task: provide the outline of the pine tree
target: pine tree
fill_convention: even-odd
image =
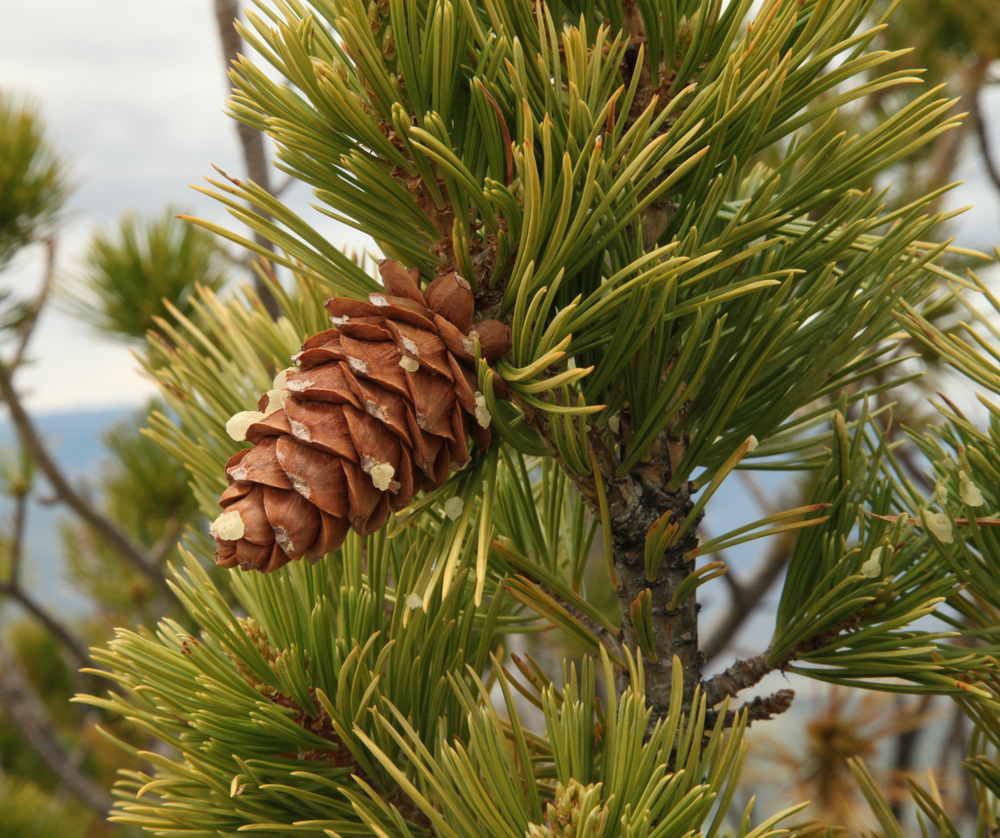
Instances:
[[[88,702],[122,714],[171,748],[142,754],[155,768],[123,778],[115,819],[165,835],[567,836],[814,835],[827,828],[735,808],[749,725],[788,710],[790,690],[729,705],[775,670],[862,689],[950,696],[976,724],[976,754],[966,764],[981,805],[980,835],[995,829],[1000,781],[1000,692],[996,659],[1000,629],[999,407],[984,430],[945,399],[939,425],[914,437],[937,485],[926,498],[899,465],[888,437],[892,407],[872,400],[913,378],[896,347],[912,340],[996,397],[1000,392],[997,333],[967,297],[971,289],[1000,309],[983,284],[950,272],[946,258],[980,255],[927,240],[950,215],[926,210],[940,194],[895,199],[892,168],[958,122],[937,88],[912,97],[866,134],[837,133],[837,110],[920,80],[913,72],[882,70],[899,55],[870,48],[887,22],[873,17],[874,0],[767,0],[751,14],[752,0],[599,0],[592,2],[405,0],[261,0],[241,34],[288,84],[243,58],[233,72],[232,115],[275,140],[280,168],[313,188],[319,212],[370,234],[385,256],[381,284],[367,259],[353,260],[258,185],[223,177],[205,189],[276,250],[204,221],[197,222],[287,270],[286,282],[261,271],[283,314],[274,321],[251,288],[224,300],[208,290],[156,340],[145,361],[171,408],[153,421],[152,436],[189,468],[200,508],[214,526],[192,532],[174,587],[198,631],[164,619],[156,632],[124,630],[96,656],[120,691]],[[696,590],[726,570],[698,559],[753,538],[795,533],[773,635],[756,656],[703,678]],[[705,540],[697,536],[707,502],[736,468],[812,472],[810,503]],[[587,652],[559,674],[505,653],[511,635],[559,628]],[[605,578],[618,599],[617,615],[602,613],[584,577],[593,542],[603,544]],[[903,834],[872,776],[860,761],[851,768],[885,836]],[[915,801],[942,833],[957,834],[933,791],[914,786]],[[955,303],[970,311],[965,332],[942,332],[933,316]],[[527,728],[514,694],[542,711],[545,732]],[[453,418],[417,406],[431,386]],[[444,286],[463,290],[444,313],[435,301]],[[219,582],[204,567],[212,558],[235,569]]]

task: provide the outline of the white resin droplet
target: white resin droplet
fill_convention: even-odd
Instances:
[[[984,505],[984,499],[982,493],[968,476],[965,471],[959,471],[959,492],[960,498],[965,505],[973,507]]]
[[[237,441],[245,441],[248,427],[266,417],[265,414],[258,411],[243,411],[230,418],[226,424],[226,432],[233,439]]]
[[[210,524],[210,533],[217,536],[220,540],[234,541],[243,537],[245,530],[245,526],[238,510],[230,510],[222,513],[217,519]]]
[[[286,389],[274,389],[267,392],[268,402],[267,406],[263,414],[264,419],[282,408],[284,400],[289,397],[290,391]]]
[[[273,389],[279,390],[283,389],[287,389],[287,385],[286,380],[288,373],[299,371],[295,368],[286,368],[277,373],[273,381]]]
[[[926,526],[937,539],[943,543],[953,543],[952,523],[951,519],[945,513],[933,513],[925,511]]]
[[[416,372],[419,368],[419,364],[415,359],[404,357],[398,362],[400,367],[410,372]]]
[[[444,505],[444,511],[450,520],[456,520],[462,515],[464,508],[464,502],[462,498],[456,496],[447,500]]]
[[[406,597],[405,604],[410,608],[416,610],[422,610],[423,606],[423,600],[417,593],[411,593]]]
[[[490,427],[491,419],[491,415],[487,407],[485,397],[481,392],[477,391],[474,395],[475,401],[475,417],[480,426],[484,428]]]
[[[388,463],[379,463],[372,468],[369,472],[375,487],[381,491],[386,491],[389,487],[395,472],[393,467]]]
[[[863,575],[868,578],[875,578],[879,575],[881,568],[881,561],[883,552],[883,548],[879,548],[873,551],[869,559],[863,563],[860,570]]]

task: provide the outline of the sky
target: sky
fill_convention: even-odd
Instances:
[[[243,175],[242,155],[236,139],[235,123],[223,111],[228,91],[212,0],[175,0],[161,5],[129,0],[103,0],[97,6],[77,0],[0,0],[0,88],[29,94],[39,106],[51,144],[67,158],[76,189],[68,205],[68,220],[59,240],[58,273],[64,283],[79,275],[80,259],[95,228],[114,225],[123,211],[158,215],[169,205],[238,229],[239,225],[211,200],[188,188],[213,173],[211,163],[236,176]],[[42,320],[33,342],[34,369],[19,376],[29,407],[36,411],[60,411],[140,405],[153,391],[153,385],[140,376],[128,346],[99,337],[65,313],[49,309]],[[27,250],[0,279],[0,286],[28,293],[38,285],[42,272],[41,247]],[[313,224],[335,242],[359,238],[350,230],[311,212]],[[294,187],[282,197],[307,214],[308,190]]]
[[[47,124],[50,141],[68,159],[76,187],[59,245],[58,273],[64,282],[79,274],[79,260],[95,227],[114,224],[124,210],[157,215],[168,205],[238,228],[222,209],[187,186],[212,173],[211,163],[238,177],[244,172],[233,121],[223,113],[229,83],[225,80],[212,0],[175,0],[163,5],[123,0],[103,0],[98,6],[73,0],[0,0],[0,87],[33,95]],[[33,343],[34,370],[19,377],[29,406],[36,411],[63,411],[140,405],[153,391],[152,384],[141,377],[127,346],[94,336],[85,325],[58,311],[47,311]],[[954,226],[962,244],[984,247],[1000,238],[1000,199],[987,183],[976,155],[969,153],[959,175],[968,183],[951,194],[951,206],[979,205]],[[28,293],[37,286],[42,272],[40,248],[30,249],[0,279],[0,285]],[[357,233],[307,210],[308,191],[300,185],[282,196],[334,242],[358,241]],[[984,114],[1000,114],[1000,89],[992,90],[985,101]],[[1000,160],[1000,118],[991,131]]]

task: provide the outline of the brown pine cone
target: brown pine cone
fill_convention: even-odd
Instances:
[[[340,547],[352,526],[362,536],[379,530],[391,509],[403,509],[416,493],[441,486],[453,466],[463,466],[469,459],[468,437],[481,449],[490,443],[490,417],[474,371],[474,340],[478,337],[483,358],[492,363],[509,349],[509,328],[494,319],[473,323],[474,299],[469,284],[454,271],[436,278],[421,294],[418,273],[387,259],[378,266],[386,289],[364,301],[336,297],[325,302],[334,327],[309,338],[293,359],[299,366],[279,373],[272,389],[260,399],[259,410],[236,414],[226,426],[233,439],[251,441],[255,447],[240,450],[225,466],[230,485],[219,500],[224,511],[211,525],[218,565],[269,572],[303,556],[313,561]]]

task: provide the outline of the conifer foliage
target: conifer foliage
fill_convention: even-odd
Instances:
[[[863,136],[836,133],[835,110],[920,78],[881,69],[898,55],[871,48],[884,25],[866,0],[606,0],[547,2],[523,0],[259,0],[242,35],[288,84],[244,58],[233,71],[232,115],[274,139],[280,168],[312,187],[318,212],[369,233],[385,255],[379,284],[367,260],[354,261],[259,186],[226,177],[205,188],[282,255],[211,222],[196,222],[288,269],[288,282],[267,279],[284,315],[272,321],[251,290],[224,300],[208,290],[154,343],[146,362],[173,410],[154,422],[153,436],[187,465],[214,538],[196,531],[175,588],[198,630],[166,619],[156,633],[124,631],[96,656],[122,690],[92,703],[120,712],[172,747],[143,755],[155,768],[123,779],[115,819],[165,835],[583,836],[771,836],[791,811],[763,818],[732,806],[746,754],[745,726],[788,709],[787,689],[730,711],[729,700],[776,669],[861,688],[955,696],[979,727],[983,753],[969,764],[990,825],[1000,784],[996,656],[1000,631],[998,436],[945,407],[942,427],[918,441],[941,487],[925,498],[898,466],[885,434],[892,413],[870,399],[905,380],[896,346],[907,335],[996,395],[994,332],[971,343],[935,331],[933,311],[968,283],[944,267],[948,247],[928,241],[946,215],[924,213],[937,194],[900,206],[863,185],[957,123],[936,89],[921,93]],[[703,679],[696,590],[725,570],[698,558],[750,539],[797,530],[772,637],[757,656]],[[812,502],[698,543],[706,503],[736,467],[814,471]],[[511,635],[555,626],[588,652],[558,675],[503,653]],[[583,568],[597,538],[619,612],[608,616],[589,599]],[[901,833],[866,768],[852,769],[885,835]],[[916,789],[916,801],[946,833],[950,827],[933,794]],[[214,555],[222,566],[269,570],[214,579],[201,563]],[[544,732],[526,727],[515,694],[542,712]]]

